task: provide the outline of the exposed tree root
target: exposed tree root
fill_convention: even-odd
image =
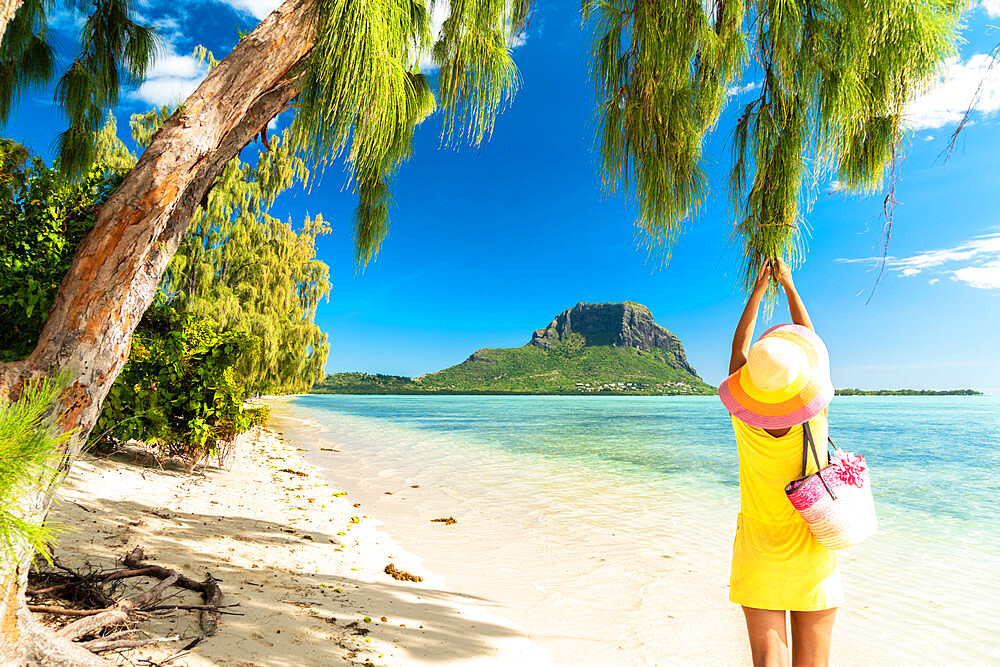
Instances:
[[[144,562],[144,554],[141,548],[137,548],[123,558],[126,569],[110,571],[78,572],[54,560],[53,564],[59,571],[37,572],[31,577],[36,586],[27,591],[28,597],[46,603],[26,605],[29,611],[75,619],[54,632],[41,630],[37,634],[40,641],[32,643],[42,648],[32,648],[38,664],[49,664],[48,651],[69,656],[62,662],[55,661],[50,664],[107,665],[93,653],[136,648],[160,642],[175,641],[180,637],[140,637],[133,623],[152,614],[182,610],[196,610],[201,612],[200,625],[205,637],[216,634],[219,614],[234,614],[221,609],[222,591],[215,579],[209,574],[204,581],[195,581],[169,568]],[[174,586],[202,593],[204,605],[156,604],[168,589]],[[114,597],[122,591],[122,581],[133,577],[147,577],[161,580],[152,587],[116,601]],[[90,655],[98,661],[83,662],[82,654]]]
[[[177,575],[174,585],[190,590],[202,593],[206,605],[210,609],[202,610],[201,623],[202,630],[205,636],[212,636],[216,633],[220,607],[223,595],[221,589],[215,579],[209,573],[204,581],[198,582],[161,566],[143,563],[143,550],[138,546],[124,560],[126,566],[137,569],[145,567],[149,569],[148,576],[164,579]]]

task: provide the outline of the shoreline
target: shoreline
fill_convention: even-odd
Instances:
[[[363,396],[534,396],[559,397],[668,397],[672,398],[685,397],[717,397],[717,393],[658,393],[637,391],[553,392],[458,391],[457,391],[442,390],[421,392],[411,391],[370,391],[366,392],[350,391],[311,391],[304,394],[289,394],[283,396],[332,395]],[[963,390],[950,391],[916,390],[909,394],[906,390],[863,390],[859,392],[848,390],[836,390],[835,397],[849,398],[854,397],[914,397],[918,398],[949,397],[992,397],[991,393],[972,390],[972,394]],[[271,396],[266,398],[280,398],[280,396]],[[842,391],[848,391],[851,393],[836,393]]]
[[[335,479],[335,473],[309,464],[302,455],[307,451],[274,429],[258,428],[240,438],[225,470],[209,466],[203,476],[86,456],[77,461],[57,495],[49,520],[62,526],[54,552],[63,564],[76,568],[113,568],[120,557],[140,545],[151,561],[201,580],[208,572],[220,582],[228,612],[219,619],[218,634],[204,640],[179,659],[188,666],[235,665],[239,666],[365,664],[388,666],[456,662],[475,665],[552,664],[547,655],[527,639],[522,630],[492,613],[489,602],[449,588],[441,576],[427,571],[419,558],[401,548]],[[124,653],[128,660],[165,660],[200,635],[196,612],[178,612],[139,624],[154,637],[180,636],[177,641]],[[387,565],[423,577],[423,582],[397,581],[383,571]],[[179,592],[171,604],[198,604],[195,593]],[[151,584],[142,578],[129,581],[138,590]]]
[[[735,500],[717,497],[716,488],[680,484],[687,474],[658,487],[603,464],[591,469],[581,460],[497,449],[487,443],[512,441],[512,433],[464,438],[462,431],[485,419],[503,426],[505,410],[461,412],[437,411],[435,401],[409,408],[413,423],[402,425],[378,415],[369,401],[358,414],[315,411],[288,397],[270,397],[272,426],[243,441],[229,471],[209,468],[205,477],[85,457],[74,468],[52,519],[88,532],[63,535],[56,553],[62,562],[77,568],[85,559],[106,568],[135,546],[145,547],[151,561],[200,579],[208,572],[219,579],[231,610],[246,616],[222,616],[219,634],[173,664],[202,665],[464,665],[749,664],[742,614],[726,598]],[[905,516],[886,510],[879,534],[864,545],[841,553],[847,600],[835,627],[833,664],[944,664],[954,654],[985,662],[1000,658],[1000,645],[990,639],[999,609],[982,601],[982,590],[998,590],[998,557],[972,535],[945,528],[940,517]],[[129,657],[165,658],[199,634],[195,612],[142,625],[156,636],[182,635],[185,639],[163,648],[129,652]],[[705,434],[695,440],[674,437],[670,448],[692,473],[708,464],[689,455],[729,434],[698,420]],[[425,578],[421,583],[394,581],[381,571],[388,564]],[[442,430],[430,426],[445,417],[460,427]],[[517,440],[540,438],[537,431],[517,431]],[[197,595],[182,593],[176,603],[198,603]],[[453,515],[457,526],[427,522]],[[847,428],[859,440],[864,424]],[[952,537],[966,548],[953,549]],[[906,557],[920,548],[920,559]]]
[[[307,455],[316,464],[339,472],[395,539],[464,592],[495,601],[498,610],[561,664],[579,666],[617,664],[750,664],[741,610],[728,601],[729,560],[739,496],[714,471],[735,469],[735,454],[726,454],[731,425],[690,411],[688,401],[675,401],[673,411],[622,411],[617,398],[597,412],[611,419],[611,426],[591,425],[596,416],[582,400],[578,408],[541,401],[514,410],[508,398],[443,405],[431,399],[416,403],[372,396],[338,397],[343,410],[325,409],[323,400],[271,400],[273,420],[298,443],[317,443],[338,450]],[[837,554],[844,573],[847,604],[838,612],[832,664],[947,664],[948,655],[986,661],[1000,657],[996,641],[983,641],[998,620],[996,605],[984,604],[977,590],[997,590],[997,556],[974,537],[947,525],[947,516],[906,511],[888,499],[909,489],[886,466],[878,488],[885,495],[879,534],[861,546]],[[864,442],[866,430],[854,408],[845,411],[840,432],[848,442]],[[874,398],[862,415],[871,416],[891,409],[890,399]],[[458,526],[430,529],[429,518],[454,515]],[[586,424],[578,431],[564,432],[569,424]],[[661,436],[670,446],[647,444]]]
[[[637,544],[631,529],[620,533],[617,528],[640,519],[627,509],[642,503],[643,490],[593,480],[585,495],[597,500],[581,507],[576,501],[580,489],[571,480],[582,471],[570,463],[557,475],[507,457],[502,461],[470,458],[438,440],[420,455],[401,443],[407,454],[390,454],[390,441],[410,442],[409,434],[397,432],[372,441],[361,425],[350,423],[360,441],[327,433],[279,408],[283,401],[271,400],[272,420],[296,442],[315,442],[337,450],[307,455],[317,464],[348,472],[356,495],[373,508],[395,540],[419,555],[433,571],[445,572],[460,590],[495,602],[497,613],[525,630],[529,639],[548,652],[558,664],[574,666],[696,664],[749,664],[741,612],[727,601],[729,532],[715,529],[719,506],[711,507],[712,521],[695,529],[700,549],[691,549],[689,531],[673,529],[689,524],[688,509],[709,510],[703,502],[673,504],[650,525],[643,519],[645,537]],[[430,530],[429,518],[454,515],[458,526]],[[493,485],[517,469],[516,490]],[[728,528],[730,517],[723,512],[722,523]]]

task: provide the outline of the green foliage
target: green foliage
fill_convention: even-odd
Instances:
[[[61,167],[69,176],[76,177],[86,172],[93,162],[95,154],[93,136],[100,128],[108,111],[117,105],[122,82],[134,83],[142,81],[155,56],[157,47],[155,33],[151,27],[139,24],[132,20],[134,16],[133,0],[94,0],[91,13],[81,28],[81,51],[57,83],[56,97],[68,117],[69,126],[57,139]]]
[[[609,388],[610,383],[630,383],[650,386],[633,390],[637,393],[714,393],[714,389],[686,371],[673,367],[673,355],[657,348],[645,351],[629,347],[616,347],[603,345],[583,346],[577,341],[567,341],[547,351],[530,344],[520,348],[481,350],[463,363],[416,379],[422,386],[437,389],[545,393],[586,392],[586,387],[578,387],[576,383],[589,384],[597,391],[626,391],[625,387]],[[687,386],[665,384],[679,382]]]
[[[313,321],[320,300],[329,296],[329,266],[316,259],[316,239],[330,231],[322,216],[307,217],[299,231],[266,213],[277,196],[295,184],[305,182],[310,174],[303,159],[291,149],[286,135],[271,138],[270,150],[261,153],[255,166],[236,158],[229,162],[206,198],[205,205],[197,209],[178,250],[161,279],[160,288],[169,304],[180,312],[213,319],[220,331],[245,331],[261,339],[260,354],[243,358],[238,369],[248,392],[281,393],[307,391],[321,376],[328,352],[327,337]],[[147,144],[173,111],[167,106],[131,116],[132,137],[140,147]],[[117,144],[104,152],[106,163],[119,154]],[[120,159],[129,168],[136,160],[128,152]],[[201,54],[215,64],[210,51]]]
[[[881,189],[886,172],[894,167],[905,133],[903,107],[915,94],[935,80],[956,47],[961,0],[873,0],[795,0],[791,2],[758,1],[745,8],[739,0],[705,3],[695,1],[583,0],[583,19],[593,25],[594,72],[597,86],[605,183],[613,187],[623,181],[639,201],[639,226],[653,237],[667,240],[703,201],[707,190],[702,149],[706,131],[718,121],[728,87],[742,73],[748,41],[754,69],[764,78],[757,98],[744,106],[733,130],[733,160],[729,182],[737,236],[743,241],[745,286],[750,286],[762,261],[779,256],[795,261],[801,240],[802,213],[810,184],[831,174],[856,193]]]
[[[100,134],[98,150],[108,155],[109,161],[91,168],[84,178],[74,182],[68,179],[61,170],[47,167],[41,159],[31,156],[27,149],[10,140],[0,139],[0,320],[6,325],[0,329],[0,362],[25,358],[34,347],[61,280],[69,266],[78,243],[95,223],[97,209],[120,182],[123,173],[112,166],[121,164],[123,147],[106,128]]]
[[[584,23],[593,23],[592,64],[596,88],[605,186],[614,190],[621,186],[639,201],[638,224],[652,235],[670,241],[680,225],[702,204],[708,187],[702,145],[709,129],[717,122],[727,90],[745,61],[747,50],[741,30],[743,7],[741,0],[711,3],[712,13],[707,15],[705,5],[697,0],[675,0],[671,2],[644,2],[629,0],[583,0],[582,9]]]
[[[233,160],[210,197],[207,210],[198,212],[184,243],[200,252],[180,252],[164,282],[175,285],[172,308],[160,302],[143,320],[134,337],[131,358],[111,390],[95,432],[106,439],[146,438],[170,452],[195,458],[211,450],[216,440],[226,440],[267,418],[268,409],[246,410],[242,403],[250,392],[306,390],[320,373],[327,354],[326,337],[313,322],[317,302],[329,292],[328,267],[315,259],[315,237],[329,230],[321,218],[307,219],[301,234],[264,213],[277,194],[302,176],[304,167],[276,142],[274,151],[265,154],[254,168]],[[33,348],[59,284],[83,235],[93,226],[95,213],[136,159],[117,138],[113,116],[93,140],[98,160],[85,179],[73,182],[14,142],[0,139],[0,316],[9,325],[0,332],[0,361],[25,357]],[[154,131],[169,113],[162,110],[134,121],[140,130]],[[186,292],[184,268],[194,269],[194,290]]]
[[[451,0],[450,14],[443,24],[438,41],[434,44],[433,57],[439,68],[439,87],[444,115],[443,137],[450,141],[456,138],[466,138],[476,146],[491,135],[496,114],[512,99],[521,81],[511,55],[511,44],[525,28],[530,7],[530,0]]]
[[[145,149],[152,140],[153,136],[172,114],[173,110],[166,104],[157,109],[153,109],[141,114],[133,114],[130,119],[130,128],[133,139],[140,148]]]
[[[216,441],[227,441],[267,418],[267,412],[244,409],[243,405],[246,391],[238,368],[245,357],[259,354],[259,338],[239,331],[219,331],[216,323],[209,318],[182,315],[172,308],[157,304],[148,310],[133,337],[130,359],[110,389],[94,432],[98,438],[108,441],[124,441],[136,439],[156,445],[168,455],[177,455],[195,461],[215,451]]]
[[[309,176],[303,160],[290,149],[288,143],[273,136],[270,151],[261,154],[255,166],[244,163],[237,158],[229,162],[207,199],[207,207],[198,209],[179,248],[161,280],[161,288],[172,306],[180,312],[213,319],[220,330],[249,332],[261,341],[260,354],[245,358],[238,367],[249,392],[280,393],[307,391],[322,374],[328,352],[327,337],[313,320],[320,300],[329,296],[329,266],[316,259],[316,239],[330,230],[320,214],[314,218],[306,217],[299,231],[266,213],[276,196],[295,183],[304,181]],[[150,118],[133,118],[133,127],[148,128]],[[166,117],[162,109],[153,119]]]
[[[354,217],[356,260],[360,269],[375,257],[388,231],[389,179],[396,168],[409,157],[414,127],[433,111],[436,103],[427,78],[419,72],[419,59],[432,43],[425,0],[331,0],[317,3],[314,9],[315,45],[302,73],[302,89],[291,128],[294,149],[319,165],[344,154],[358,201]],[[525,0],[452,0],[451,13],[432,52],[439,68],[439,87],[444,115],[443,140],[466,138],[476,145],[490,134],[496,114],[517,89],[518,77],[511,55],[510,41],[525,26],[528,4]]]
[[[409,157],[413,128],[434,110],[435,102],[427,79],[414,68],[422,48],[428,47],[430,39],[426,7],[422,0],[394,0],[386,3],[367,0],[334,0],[316,3],[314,10],[316,41],[302,77],[302,87],[291,135],[294,149],[320,165],[345,152],[359,204],[355,212],[355,236],[358,267],[363,267],[376,253],[387,232],[387,180],[398,165]]]
[[[7,25],[0,47],[0,124],[5,123],[23,91],[42,85],[50,80],[55,68],[55,56],[47,34],[47,13],[51,8],[53,0],[25,0]]]
[[[108,111],[118,104],[121,84],[140,82],[155,58],[157,46],[156,33],[151,27],[137,23],[134,0],[93,0],[87,3],[69,1],[65,3],[75,9],[87,6],[90,10],[81,27],[79,52],[57,83],[56,98],[67,117],[69,127],[58,136],[59,161],[62,172],[73,179],[87,176],[97,155],[94,140],[95,135],[101,128]],[[0,123],[5,122],[20,93],[26,88],[44,84],[52,78],[54,67],[53,50],[49,41],[48,14],[54,7],[54,0],[24,0],[5,32],[0,47]]]
[[[290,151],[286,143],[275,137],[270,151],[262,153],[255,166],[234,159],[226,167],[207,199],[207,208],[198,208],[180,248],[161,280],[161,288],[177,311],[214,320],[219,331],[243,331],[260,339],[260,353],[242,358],[237,371],[248,393],[306,391],[321,374],[328,352],[326,336],[313,321],[319,301],[330,293],[329,267],[316,259],[316,239],[330,230],[321,216],[307,217],[299,231],[266,213],[278,194],[309,176],[303,160]],[[137,159],[117,137],[114,116],[107,123],[93,138],[98,160],[85,179],[73,182],[59,168],[50,168],[17,143],[0,139],[0,319],[9,325],[0,330],[0,361],[24,358],[33,349],[59,285],[80,240],[94,226],[96,212]],[[133,117],[131,125],[138,144],[148,140],[170,114],[166,107]]]
[[[340,393],[349,394],[362,393],[366,394],[377,393],[394,394],[419,392],[421,387],[408,377],[382,374],[372,374],[356,372],[347,372],[326,375],[324,379],[313,386],[312,393]]]
[[[438,372],[415,378],[357,373],[341,373],[329,375],[312,389],[314,393],[359,393],[363,394],[456,393],[593,394],[621,393],[663,395],[706,395],[715,393],[715,389],[696,376],[674,366],[675,360],[670,352],[658,349],[645,351],[634,348],[603,345],[584,346],[580,336],[547,350],[529,344],[520,348],[480,350],[464,362]]]
[[[73,434],[56,425],[59,416],[56,407],[65,382],[45,379],[27,383],[16,401],[12,402],[0,394],[0,536],[5,558],[16,558],[16,551],[25,542],[48,558],[48,543],[51,537],[50,528],[26,513],[20,502],[30,489],[48,489],[58,473],[58,466],[64,446]]]

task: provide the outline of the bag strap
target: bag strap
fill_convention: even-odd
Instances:
[[[811,449],[813,457],[817,467],[817,474],[823,485],[833,500],[836,500],[836,496],[829,486],[821,473],[823,467],[820,463],[817,451],[808,421],[803,423],[803,457],[801,477],[806,477],[808,457],[808,451]],[[829,451],[827,451],[828,457],[829,464]],[[830,440],[831,445],[833,440]]]

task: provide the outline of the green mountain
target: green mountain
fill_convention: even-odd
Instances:
[[[574,394],[616,393],[670,395],[715,394],[715,388],[703,382],[688,362],[681,341],[672,333],[655,322],[647,307],[633,302],[596,304],[581,303],[559,315],[545,328],[535,331],[527,344],[518,348],[488,348],[478,350],[461,363],[441,371],[412,379],[400,376],[347,373],[332,374],[312,389],[316,393],[495,393]]]

